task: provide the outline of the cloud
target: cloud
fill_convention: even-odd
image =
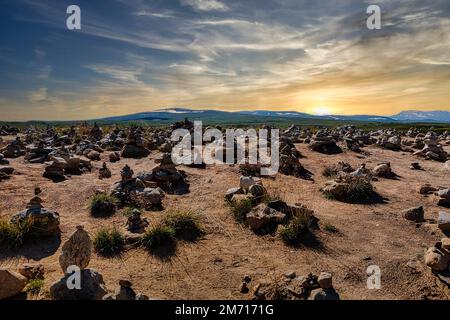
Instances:
[[[48,89],[46,88],[40,88],[34,91],[30,91],[27,96],[29,101],[32,102],[41,102],[46,100],[47,98],[47,93]]]
[[[217,0],[181,0],[182,5],[187,5],[192,7],[196,10],[201,11],[228,11],[229,7],[224,3]]]

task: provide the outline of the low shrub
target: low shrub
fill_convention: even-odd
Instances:
[[[172,245],[175,241],[176,233],[174,229],[170,227],[163,224],[158,224],[152,228],[147,231],[143,236],[142,241],[143,246],[150,250],[156,249],[159,247],[167,245]]]
[[[177,237],[181,237],[186,239],[190,239],[194,240],[203,234],[205,232],[201,226],[198,215],[190,211],[171,211],[167,213],[162,222],[162,224],[174,230]]]
[[[93,243],[96,252],[101,255],[108,256],[119,254],[123,249],[125,241],[123,235],[116,229],[102,229],[98,231],[94,238]]]
[[[90,207],[91,213],[92,215],[97,216],[109,216],[115,213],[117,209],[118,199],[112,196],[105,193],[95,194],[91,199]]]

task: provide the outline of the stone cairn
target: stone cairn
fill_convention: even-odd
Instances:
[[[92,241],[88,233],[84,229],[80,224],[77,229],[63,245],[59,261],[61,267],[64,275],[61,279],[53,283],[50,288],[50,295],[55,300],[101,300],[107,292],[102,275],[93,269],[87,269],[90,261],[92,250]],[[70,278],[77,267],[79,267],[81,280],[81,289],[69,289],[67,283],[71,283]]]
[[[10,167],[0,167],[0,181],[5,180],[11,179],[10,178],[14,171],[14,168]]]
[[[63,158],[57,157],[52,157],[50,162],[46,162],[46,166],[44,170],[43,177],[53,180],[63,180],[67,177],[65,177],[65,172],[64,170],[67,164],[67,163]]]
[[[54,150],[50,147],[45,147],[45,142],[41,140],[42,141],[39,141],[37,145],[32,145],[28,147],[24,159],[30,163],[43,163],[50,160],[50,156],[49,156]]]
[[[130,281],[126,279],[123,279],[119,280],[119,285],[117,289],[116,289],[114,293],[108,294],[103,297],[103,300],[149,300],[149,298],[145,295],[141,293],[137,293],[133,290],[131,281]]]
[[[387,130],[382,132],[377,141],[377,145],[385,149],[396,151],[402,150],[401,149],[401,139],[399,134],[394,131]]]
[[[101,140],[104,134],[103,129],[95,122],[93,127],[92,128],[89,133],[89,138],[95,141],[97,141]]]
[[[427,249],[425,253],[425,264],[431,269],[433,274],[442,282],[448,287],[450,287],[450,238],[443,238],[441,241],[437,242],[434,246]],[[450,216],[447,223],[450,227]]]
[[[9,160],[5,159],[5,157],[1,152],[0,154],[0,165],[8,165],[10,163]]]
[[[40,236],[50,236],[55,234],[59,232],[60,219],[59,214],[55,211],[50,210],[43,207],[42,204],[43,200],[38,196],[41,192],[40,188],[36,187],[34,192],[34,196],[27,205],[27,209],[19,212],[12,216],[11,220],[11,224],[21,224],[25,222],[29,222],[31,226],[31,230],[33,235]]]
[[[145,232],[145,228],[149,226],[149,223],[147,219],[141,217],[141,211],[137,209],[134,209],[129,217],[128,217],[126,225],[127,230],[132,233],[143,233]]]
[[[314,151],[327,154],[333,154],[342,153],[342,149],[338,146],[337,147],[336,141],[332,135],[328,132],[324,130],[321,130],[314,135],[310,142],[309,147]]]
[[[305,276],[298,276],[295,272],[291,271],[283,274],[271,274],[265,279],[258,281],[253,290],[252,295],[252,300],[340,300],[339,294],[338,294],[333,287],[332,275],[328,272],[322,272],[318,276],[311,273]]]
[[[99,170],[99,179],[106,179],[111,178],[112,175],[110,170],[107,166],[105,162],[103,162],[103,164],[101,168]]]
[[[186,180],[186,176],[185,172],[177,169],[175,165],[172,161],[170,153],[164,153],[155,159],[155,161],[158,165],[149,172],[143,173],[137,176],[138,178],[148,185],[161,188],[161,189],[170,194],[175,194],[179,195],[184,194],[189,192],[189,184]]]
[[[164,196],[163,190],[159,188],[154,182],[142,179],[145,177],[133,177],[134,173],[132,169],[127,165],[121,170],[121,181],[116,183],[112,188],[111,195],[120,200],[121,206],[132,205],[144,206],[147,210],[160,209],[162,204],[162,200]]]
[[[447,160],[448,156],[447,152],[443,149],[442,145],[438,143],[438,137],[436,133],[432,132],[428,132],[424,139],[424,145],[423,149],[418,151],[414,152],[414,155],[420,156],[429,159],[444,162]]]
[[[16,139],[10,142],[4,149],[0,150],[0,154],[1,152],[5,158],[17,158],[21,156],[25,155],[26,151],[25,146],[20,137],[16,137]]]
[[[280,142],[280,163],[279,172],[286,175],[293,176],[299,178],[307,179],[311,179],[312,172],[310,172],[302,166],[299,160],[302,156],[300,152],[296,149],[294,144],[288,140],[283,138]]]
[[[146,157],[151,153],[146,147],[146,141],[142,136],[141,129],[131,128],[127,138],[127,141],[123,150],[121,156],[125,158],[141,158]]]

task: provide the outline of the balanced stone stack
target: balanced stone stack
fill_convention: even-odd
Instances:
[[[56,157],[52,157],[51,161],[46,163],[46,166],[44,170],[43,176],[46,178],[54,180],[64,180],[65,178],[65,171],[64,171],[67,164],[67,162],[62,158]]]
[[[310,172],[302,166],[299,160],[302,156],[301,154],[295,147],[291,142],[285,139],[281,139],[280,145],[279,172],[286,175],[293,176],[298,178],[311,179],[311,172]]]
[[[40,142],[36,145],[38,146],[32,145],[27,147],[27,151],[25,155],[24,159],[30,163],[43,163],[50,160],[49,154],[50,155],[54,150],[50,147],[45,147],[44,141],[38,141]]]
[[[87,269],[90,261],[92,249],[92,241],[88,233],[84,230],[83,226],[77,226],[77,230],[72,234],[66,243],[64,243],[59,260],[64,276],[60,280],[53,283],[50,288],[50,296],[55,300],[101,300],[107,292],[102,275],[93,269]],[[71,278],[78,268],[80,271],[80,282],[81,284],[79,288],[69,288],[68,283],[72,283]]]
[[[131,281],[130,281],[126,279],[123,279],[119,280],[119,286],[115,291],[113,294],[108,294],[103,297],[103,300],[120,300],[124,301],[133,300],[149,300],[149,298],[145,295],[141,293],[137,293],[133,290]]]
[[[39,196],[40,192],[40,188],[35,188],[35,196],[31,199],[27,205],[27,209],[19,212],[12,216],[11,220],[11,224],[18,225],[25,223],[30,223],[31,231],[33,235],[40,236],[50,236],[55,234],[59,232],[60,218],[58,212],[47,209],[42,206],[42,200]]]
[[[146,147],[146,142],[142,136],[141,129],[131,128],[128,136],[127,141],[121,155],[125,158],[141,158],[146,157],[151,153]]]
[[[377,144],[378,145],[383,148],[390,150],[397,151],[401,150],[401,139],[399,135],[395,133],[391,132],[386,132],[381,135],[378,139]]]
[[[145,228],[149,226],[149,223],[147,219],[141,217],[141,211],[137,209],[134,209],[129,217],[128,217],[126,225],[127,230],[132,233],[141,233],[145,232]]]
[[[98,125],[95,121],[94,125],[89,134],[89,137],[95,141],[98,141],[102,139],[104,133],[103,132],[102,128],[98,126]]]
[[[130,205],[135,205],[137,204],[144,207],[149,210],[154,209],[160,209],[164,195],[164,193],[162,189],[158,187],[157,183],[150,180],[144,180],[147,174],[144,174],[136,178],[133,177],[134,172],[127,164],[121,171],[121,181],[113,185],[111,193],[113,196],[120,200],[121,206]]]
[[[105,162],[103,162],[103,164],[101,168],[99,170],[99,179],[106,179],[111,178],[111,174],[112,176],[110,169],[107,167]]]
[[[424,142],[425,145],[422,150],[417,151],[413,154],[415,155],[425,157],[426,159],[430,159],[438,161],[444,162],[448,159],[448,154],[438,142],[438,138],[436,133],[431,131],[427,133],[425,137]]]
[[[14,172],[14,168],[10,167],[0,167],[0,181],[5,180],[11,179],[10,178],[11,174]]]
[[[341,147],[337,146],[336,141],[332,135],[325,131],[320,131],[315,135],[314,135],[310,142],[309,147],[314,151],[327,154],[335,154],[340,153],[342,152]]]
[[[253,289],[252,298],[254,300],[340,300],[339,294],[338,294],[333,287],[332,275],[328,272],[322,272],[318,276],[311,273],[305,276],[298,276],[293,270],[280,275],[278,274],[269,276],[265,279],[260,280]]]
[[[176,195],[184,194],[189,192],[189,184],[186,179],[186,175],[184,171],[178,170],[175,165],[172,161],[170,153],[164,153],[154,160],[159,165],[155,167],[149,172],[143,173],[137,176],[138,178],[148,185],[152,183],[166,192],[170,194],[178,194]]]
[[[0,151],[6,159],[7,158],[16,158],[25,155],[26,151],[25,146],[19,137],[18,136],[15,140],[10,142],[4,149],[0,150]]]

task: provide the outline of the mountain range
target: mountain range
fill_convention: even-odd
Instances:
[[[414,111],[416,110],[403,111],[395,115],[389,116],[365,115],[315,115],[293,111],[270,111],[266,110],[244,111],[231,112],[215,110],[197,110],[182,108],[172,108],[168,109],[163,109],[147,112],[96,119],[98,121],[112,122],[129,121],[140,121],[169,122],[178,121],[185,118],[214,122],[236,122],[247,121],[252,118],[260,120],[260,121],[265,119],[273,121],[278,119],[283,120],[296,120],[303,119],[307,120],[350,121],[354,121],[391,123],[450,123],[450,111]]]

